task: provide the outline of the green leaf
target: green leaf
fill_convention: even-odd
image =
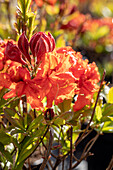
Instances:
[[[13,101],[10,103],[10,108],[12,108],[12,109],[16,107],[17,106],[18,106],[20,99],[17,99]]]
[[[69,111],[67,112],[62,113],[59,117],[60,118],[65,119],[63,120],[68,121],[72,119],[74,114],[75,113]]]
[[[6,89],[4,88],[3,87],[0,91],[0,101],[3,96]]]
[[[22,133],[23,133],[25,132],[21,129],[17,129],[15,128],[14,130],[13,126],[11,130],[11,135]]]
[[[73,120],[70,120],[67,122],[69,126],[70,125],[76,126],[78,122],[78,121],[71,119]]]
[[[0,142],[5,145],[7,145],[11,143],[11,138],[9,134],[5,133],[5,131],[0,130]]]
[[[43,137],[44,132],[45,134],[46,125],[44,126],[45,125],[41,126],[40,126],[38,130],[37,130],[33,133],[30,135],[25,137],[24,140],[21,145],[21,153],[23,154],[26,148],[34,142],[39,140],[37,139],[40,138],[42,135]]]
[[[65,120],[63,120],[63,119],[58,117],[58,118],[55,119],[54,122],[55,125],[61,125],[65,124]]]
[[[29,18],[31,18],[35,17],[35,14],[33,12],[29,12],[25,15]]]
[[[27,13],[29,9],[31,4],[32,0],[26,0],[25,3],[26,7],[26,11]]]
[[[63,113],[69,111],[71,109],[71,105],[72,101],[71,99],[66,100],[65,98],[63,101],[63,102],[58,104],[59,109],[60,107],[61,113]]]
[[[94,39],[96,40],[105,36],[109,33],[109,29],[108,26],[101,26],[103,27],[99,27],[97,31],[96,30]]]
[[[97,106],[95,111],[95,115],[97,120],[100,121],[102,117],[102,111],[100,106]]]
[[[6,150],[4,150],[4,146],[0,141],[0,151],[2,154],[6,159],[8,161],[12,163],[13,163],[13,159],[10,153]]]
[[[15,110],[8,108],[4,108],[4,114],[5,116],[11,124],[15,127],[17,127],[24,130],[23,123],[22,125],[23,121],[23,120],[20,116],[18,120],[17,116],[18,116]]]
[[[21,12],[23,13],[25,10],[24,0],[17,0],[18,4],[19,7]]]
[[[23,160],[20,164],[19,162],[17,166],[16,164],[15,167],[11,170],[22,170],[22,168],[25,162]]]
[[[8,108],[4,108],[5,115],[8,117],[12,117],[16,114],[15,110]]]
[[[113,116],[113,104],[106,103],[108,104],[105,104],[102,110],[102,114],[103,118],[105,115],[106,117],[109,116]]]
[[[74,133],[73,131],[72,142],[74,145],[75,143],[75,142],[77,139],[79,135],[78,133]]]
[[[108,117],[102,117],[101,122],[105,122],[110,121],[112,120]]]
[[[17,161],[17,165],[29,156],[34,150],[37,146],[38,142],[39,144],[40,138],[40,137],[44,135],[45,131],[45,130],[47,127],[46,126],[42,126],[42,129],[40,126],[39,130],[38,130],[31,136],[26,136],[22,144],[21,145],[20,153],[19,153]]]
[[[19,146],[17,139],[13,137],[12,136],[11,141],[14,145],[15,146],[19,149],[20,148],[20,144]]]
[[[113,87],[111,87],[108,94],[107,99],[108,97],[108,103],[113,103]]]
[[[105,122],[103,127],[102,130],[104,132],[106,132],[113,133],[113,121],[109,121]]]
[[[82,115],[82,111],[76,111],[75,113],[74,111],[74,115],[72,119],[73,120],[78,121],[79,116]]]
[[[28,13],[26,14],[29,19],[28,22],[28,33],[29,37],[28,35],[29,39],[30,39],[32,35],[32,34],[36,27],[35,28],[35,24],[36,12],[34,13],[30,14],[32,13]]]
[[[39,116],[32,121],[28,129],[28,131],[32,131],[30,130],[34,129],[38,128],[39,124],[43,121],[44,118],[42,114],[39,115]]]
[[[23,154],[22,153],[18,160],[17,165],[18,165],[23,161],[34,151],[37,146],[37,143],[33,144],[32,144],[27,148],[26,148]],[[30,147],[30,148],[29,149],[29,147]]]

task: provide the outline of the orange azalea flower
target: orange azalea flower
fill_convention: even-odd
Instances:
[[[98,71],[98,69],[95,63],[93,62],[92,64],[88,64],[87,63],[86,68],[83,68],[83,72],[82,70],[78,83],[78,85],[79,91],[76,91],[75,89],[75,93],[78,94],[77,101],[76,100],[73,109],[74,107],[74,111],[80,110],[81,109],[86,105],[90,105],[91,101],[91,100],[93,97],[94,91],[95,93],[98,89],[98,87],[97,83],[99,82],[100,78]]]
[[[75,78],[75,82],[77,86],[74,91],[78,96],[77,100],[74,105],[74,111],[76,111],[82,109],[85,105],[89,105],[91,100],[93,97],[94,91],[95,93],[98,89],[97,83],[99,82],[100,77],[98,71],[98,69],[95,63],[89,64],[87,59],[85,60],[82,59],[82,55],[78,52],[77,53],[70,47],[63,47],[65,48],[60,48],[56,51],[63,54],[64,52],[66,55],[70,55],[70,59],[71,65],[69,69],[70,73],[71,71],[72,73]]]
[[[55,51],[53,52],[51,52],[45,55],[45,59],[43,63],[41,65],[40,69],[37,74],[36,78],[34,78],[34,80],[40,87],[40,93],[41,97],[47,97],[47,107],[51,107],[52,106],[52,102],[55,101],[55,104],[57,104],[61,102],[65,99],[71,99],[74,94],[74,90],[76,86],[75,82],[75,78],[69,70],[70,66],[71,68],[70,56],[65,53],[59,53]]]
[[[0,72],[4,67],[4,56],[2,52],[0,50]]]
[[[4,68],[5,58],[3,52],[4,52],[5,42],[4,41],[0,39],[0,71]]]
[[[0,73],[0,90],[4,87],[6,88],[10,87],[11,84],[10,77],[7,73]]]
[[[31,107],[33,108],[37,108],[41,109],[42,105],[41,101],[38,97],[39,91],[39,89],[37,85],[35,85],[33,80],[31,80],[30,75],[30,74],[25,68],[19,67],[14,67],[16,66],[12,67],[8,70],[9,75],[8,73],[9,78],[10,76],[10,81],[12,81],[11,85],[8,88],[12,90],[4,95],[4,99],[6,99],[11,98],[16,96],[21,97],[22,95],[26,95],[27,99],[27,102],[30,103]],[[7,84],[7,80],[8,82],[7,78],[5,83]]]

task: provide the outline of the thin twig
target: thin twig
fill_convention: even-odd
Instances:
[[[43,140],[47,133],[49,129],[49,126],[47,126],[47,128],[42,138],[40,138],[40,142],[38,142],[35,149],[34,150],[25,160],[29,158],[36,150],[37,148]],[[21,141],[21,143],[22,143],[22,142]]]
[[[73,153],[73,159],[74,157],[75,161],[79,161],[78,160],[74,155]]]
[[[36,109],[34,109],[34,118],[36,118]]]
[[[52,169],[53,169],[53,165],[50,159],[48,161]]]
[[[68,153],[63,156],[58,156],[55,164],[53,168],[53,170],[56,170],[56,168],[64,159],[65,161],[65,158],[70,154],[70,150]]]
[[[51,155],[56,159],[59,157],[55,155],[54,155],[51,151]]]
[[[72,145],[72,139],[73,131],[73,127],[71,125],[70,132],[70,168],[69,169],[71,170],[72,168],[72,160],[73,156]]]
[[[52,169],[53,169],[53,166],[51,160],[49,159],[48,161]],[[42,142],[43,146],[47,151],[47,148],[43,141]],[[51,152],[50,154],[53,156]]]
[[[112,170],[113,166],[113,155],[111,159],[111,160],[106,170]]]
[[[53,141],[54,134],[53,133],[53,129],[51,127],[50,132],[50,134],[49,143],[46,156],[39,170],[44,170],[44,169],[46,165],[51,152],[51,149]]]
[[[64,159],[62,162],[62,170],[64,170]]]
[[[93,131],[93,129],[89,129],[91,130],[88,130],[87,134],[86,132],[82,137],[82,135],[78,137],[78,139],[75,144],[75,148],[76,150],[76,146],[84,139]]]
[[[93,146],[99,135],[99,133],[97,133],[97,135],[91,141],[89,141],[89,143],[86,146],[83,152],[80,159],[72,166],[72,169],[76,167],[80,164],[81,161],[84,160],[88,156],[89,152],[93,145]],[[89,146],[89,148],[87,149],[88,145],[91,143],[91,145]],[[86,149],[88,150],[86,151]],[[92,143],[91,142],[92,142]],[[86,152],[85,151],[86,151]]]

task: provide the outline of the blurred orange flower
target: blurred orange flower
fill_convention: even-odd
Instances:
[[[45,2],[51,5],[54,5],[55,4],[57,0],[35,0],[36,4],[40,7],[42,7],[42,6],[44,3]]]

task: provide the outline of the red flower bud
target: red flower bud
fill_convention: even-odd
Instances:
[[[54,50],[55,46],[55,41],[53,37],[49,32],[48,35],[42,32],[37,32],[39,33],[35,33],[32,37],[30,41],[30,48],[32,53],[35,58],[35,56],[37,57],[37,61],[40,61],[42,56],[43,56],[43,54],[50,52],[52,52]]]
[[[20,50],[27,59],[29,62],[31,59],[29,53],[29,45],[28,40],[25,34],[25,32],[23,32],[18,41],[18,46]]]
[[[24,65],[27,63],[22,59],[21,54],[21,53],[18,47],[14,44],[13,43],[12,41],[8,41],[5,48],[5,53],[4,51],[6,60],[9,60],[10,58],[10,60],[18,62]]]
[[[54,113],[53,109],[50,108],[48,109],[44,112],[45,119],[48,120],[52,120],[53,116],[54,118]]]

